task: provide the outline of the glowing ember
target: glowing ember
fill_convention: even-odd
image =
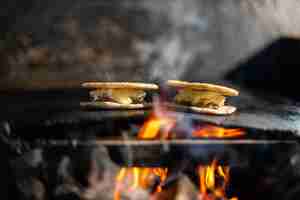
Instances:
[[[213,160],[212,164],[208,166],[199,166],[198,170],[200,186],[200,199],[203,200],[214,200],[219,199],[232,200],[238,200],[238,198],[236,197],[230,198],[228,199],[226,196],[225,190],[229,182],[229,172],[230,168],[227,166],[222,166],[217,164],[217,160]]]
[[[114,194],[114,200],[120,200],[121,198],[121,192],[124,190],[129,190],[142,189],[146,190],[150,189],[153,185],[155,177],[159,178],[160,183],[164,181],[165,180],[167,176],[168,170],[167,168],[151,168],[135,167],[132,167],[128,168],[122,168],[119,172],[116,177],[116,186]],[[162,190],[160,185],[159,185],[155,188],[155,192],[159,192]]]
[[[245,133],[243,129],[237,128],[233,129],[229,129],[211,125],[205,125],[193,131],[192,134],[193,137],[206,138],[231,138],[243,136]]]

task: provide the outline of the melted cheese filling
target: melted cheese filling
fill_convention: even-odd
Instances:
[[[146,95],[146,93],[145,92],[141,90],[131,89],[98,89],[90,92],[90,96],[92,97],[94,101],[102,101],[109,100],[122,104],[142,103]]]
[[[188,89],[184,89],[180,91],[179,91],[177,95],[175,97],[175,102],[181,104],[194,106],[210,108],[218,108],[222,106],[224,106],[225,101],[225,97],[219,94],[214,92],[204,91],[200,91]]]

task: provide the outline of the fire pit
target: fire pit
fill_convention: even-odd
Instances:
[[[93,173],[109,173],[112,178],[111,195],[101,199],[112,199],[117,200],[129,198],[177,199],[180,194],[177,190],[194,190],[185,198],[209,200],[213,199],[247,199],[251,189],[244,189],[254,180],[263,187],[256,191],[263,193],[262,198],[276,198],[272,195],[284,195],[278,186],[281,174],[276,174],[276,170],[282,170],[290,176],[287,180],[297,181],[298,159],[299,155],[298,144],[298,129],[294,120],[298,115],[291,106],[283,106],[272,104],[273,111],[269,114],[267,105],[263,108],[254,108],[247,104],[241,104],[237,113],[229,116],[212,116],[166,109],[162,104],[155,105],[154,109],[142,110],[118,111],[84,110],[74,103],[70,104],[69,99],[74,95],[73,101],[79,102],[81,98],[85,98],[86,92],[65,91],[63,96],[61,92],[53,92],[51,97],[60,98],[59,104],[55,105],[48,101],[51,93],[47,92],[47,100],[41,101],[43,97],[43,92],[34,92],[35,106],[28,105],[26,112],[22,114],[16,109],[19,114],[8,115],[3,131],[9,133],[6,137],[10,144],[21,144],[12,148],[19,148],[20,158],[29,159],[23,156],[35,149],[39,149],[43,152],[41,160],[35,168],[41,170],[42,174],[33,173],[33,177],[45,188],[45,193],[55,198],[64,194],[76,194],[82,198],[88,195],[97,195],[101,189],[101,176],[95,180]],[[106,167],[95,170],[92,163],[93,159],[83,158],[99,147],[106,149],[107,154],[100,154],[98,158],[115,166],[112,170]],[[18,158],[12,162],[14,167],[15,175],[18,181],[24,180],[24,169],[17,167],[22,161]],[[46,109],[36,112],[35,109],[42,101]],[[59,166],[65,170],[63,179],[56,170]],[[6,95],[7,100],[14,99],[21,94]],[[74,191],[66,188],[66,184],[79,189]],[[241,103],[248,96],[243,96],[235,103]],[[65,156],[69,159],[69,164],[62,164]],[[243,175],[250,180],[243,185]],[[280,124],[273,123],[273,119],[280,120]],[[94,193],[84,188],[93,188]],[[289,183],[283,183],[284,187],[288,187]],[[22,115],[33,117],[25,119]],[[189,185],[189,189],[181,185]],[[249,174],[254,175],[249,179]],[[27,96],[33,95],[27,92]],[[260,100],[255,99],[255,103]]]

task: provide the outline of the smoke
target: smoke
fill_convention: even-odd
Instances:
[[[290,1],[270,0],[266,0],[261,2],[259,1],[249,1],[248,7],[254,9],[258,17],[261,18],[264,25],[269,27],[274,30],[274,32],[280,35],[286,36],[299,37],[300,35],[300,28],[298,25],[300,14],[300,1]]]
[[[136,44],[136,48],[141,52],[143,52],[142,56],[144,63],[148,63],[150,79],[164,80],[171,79],[179,79],[185,71],[187,67],[194,58],[199,52],[209,50],[211,45],[195,45],[195,41],[197,40],[199,32],[204,32],[208,27],[208,20],[199,15],[199,2],[192,0],[188,1],[176,0],[174,1],[167,1],[165,5],[161,5],[146,1],[142,1],[140,6],[149,12],[151,16],[161,16],[167,19],[169,26],[167,27],[159,27],[162,29],[161,34],[156,37],[151,43],[142,41]],[[155,20],[153,20],[156,24]]]
[[[299,9],[299,2],[295,1],[268,0],[262,1],[212,1],[184,0],[150,1],[146,0],[138,1],[131,0],[113,1],[71,1],[67,0],[43,3],[33,0],[30,9],[16,15],[16,21],[8,37],[0,49],[2,53],[1,57],[2,69],[0,70],[1,82],[11,86],[30,87],[77,86],[83,81],[89,80],[112,81],[147,81],[173,79],[199,80],[204,79],[218,79],[235,65],[276,37],[283,35],[297,36],[300,31],[297,25]]]

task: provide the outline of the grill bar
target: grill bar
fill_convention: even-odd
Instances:
[[[76,140],[43,140],[35,141],[34,143],[39,146],[63,146],[67,145],[82,146],[92,146],[96,145],[113,146],[128,146],[126,145],[135,146],[140,146],[163,145],[216,145],[220,144],[229,145],[238,145],[247,144],[252,145],[260,144],[258,145],[267,144],[298,144],[298,140],[260,140],[250,139],[218,140],[214,139],[202,140],[180,139],[175,139],[173,140],[148,140],[150,141],[144,140],[88,140],[84,141]]]

